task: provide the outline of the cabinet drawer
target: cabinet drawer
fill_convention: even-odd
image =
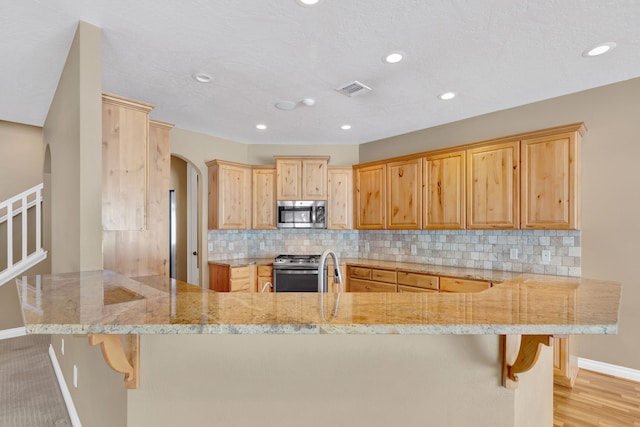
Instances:
[[[371,269],[371,279],[375,281],[396,284],[396,271],[385,270]]]
[[[400,285],[405,285],[433,290],[437,290],[439,287],[439,277],[424,274],[405,272],[399,271],[397,274],[397,283]]]
[[[267,265],[258,265],[257,268],[257,275],[260,277],[271,277],[272,275],[272,267]]]
[[[352,278],[364,279],[368,280],[371,279],[371,269],[367,268],[350,266],[349,269],[349,277]]]
[[[230,283],[230,292],[250,292],[251,290],[251,283],[250,279],[246,278],[248,279],[239,279],[231,280]]]
[[[357,279],[352,279],[349,281],[350,291],[353,292],[385,292],[396,293],[396,286],[391,284],[375,282]]]
[[[490,286],[490,282],[479,280],[442,277],[440,279],[440,290],[448,292],[463,292],[461,293],[479,292],[488,289]]]
[[[428,289],[420,287],[408,286],[402,285],[398,285],[397,288],[397,292],[400,293],[438,293],[438,291],[433,289]]]
[[[240,267],[233,267],[231,268],[230,277],[233,281],[233,279],[238,279],[249,278],[250,276],[250,266],[244,266]]]

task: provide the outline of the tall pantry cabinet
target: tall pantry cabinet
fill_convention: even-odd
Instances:
[[[169,231],[168,198],[170,167],[170,154],[169,135],[172,124],[149,120],[148,114],[154,106],[109,94],[102,94],[102,132],[103,136],[102,151],[102,182],[103,264],[103,268],[114,271],[130,277],[144,275],[168,275],[169,259]]]

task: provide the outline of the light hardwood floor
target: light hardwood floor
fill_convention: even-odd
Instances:
[[[588,427],[592,426],[603,427],[640,427],[640,383],[593,372],[581,369],[578,375],[573,389],[558,385],[554,386],[554,426],[561,427]]]

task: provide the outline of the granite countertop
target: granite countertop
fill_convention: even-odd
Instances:
[[[298,293],[217,293],[165,277],[154,276],[131,279],[109,271],[94,271],[30,277],[16,280],[28,333],[49,334],[173,334],[177,333],[200,334],[605,334],[616,333],[621,300],[621,284],[609,281],[538,275],[522,275],[478,293],[346,293],[336,294]]]

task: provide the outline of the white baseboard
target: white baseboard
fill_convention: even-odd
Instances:
[[[59,385],[61,391],[69,414],[73,427],[82,427],[82,425],[75,407],[65,380],[62,373],[58,360],[52,345],[50,345],[49,349],[49,353],[54,369]]]
[[[640,382],[640,370],[633,369],[597,361],[582,358],[578,358],[578,367],[584,369],[601,373],[634,381]]]
[[[26,328],[24,327],[17,327],[19,328],[15,328],[0,330],[0,340],[5,339],[17,337],[26,335]]]

